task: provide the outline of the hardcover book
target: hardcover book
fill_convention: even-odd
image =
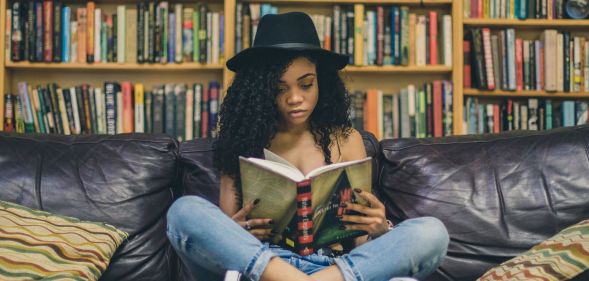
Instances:
[[[294,166],[284,159],[268,150],[264,150],[265,159],[239,157],[243,200],[244,204],[260,198],[259,203],[250,214],[250,218],[268,218],[273,220],[273,232],[277,233],[269,240],[275,244],[281,244],[302,255],[307,255],[313,253],[317,249],[339,242],[345,239],[357,237],[365,234],[365,232],[341,229],[342,222],[338,219],[344,214],[343,203],[350,202],[367,205],[367,202],[352,190],[359,188],[365,192],[371,192],[371,158],[332,164],[320,167],[311,171],[305,175]]]

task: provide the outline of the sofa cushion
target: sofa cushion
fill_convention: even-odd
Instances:
[[[175,256],[166,236],[165,214],[173,199],[173,188],[178,172],[177,158],[178,146],[174,139],[161,135],[128,134],[112,136],[10,135],[2,133],[0,139],[0,199],[57,214],[74,217],[84,220],[108,223],[128,233],[130,237],[118,250],[101,280],[170,280]]]
[[[81,221],[75,218],[55,215],[47,212],[32,209],[19,205],[3,201],[0,201],[0,261],[0,280],[11,280],[18,278],[40,280],[58,279],[79,280],[97,280],[107,267],[112,256],[118,247],[128,235],[112,226],[104,223]]]
[[[589,269],[589,220],[586,220],[562,230],[556,235],[544,241],[522,254],[486,272],[478,281],[511,280],[552,280],[559,281],[568,280]]]
[[[546,132],[517,131],[492,135],[462,136],[427,139],[408,139],[388,140],[381,142],[382,156],[379,184],[389,217],[396,221],[422,216],[435,216],[445,223],[451,238],[447,256],[439,269],[429,280],[474,280],[496,265],[522,253],[566,227],[589,217],[589,163],[588,158],[589,126],[557,129]]]

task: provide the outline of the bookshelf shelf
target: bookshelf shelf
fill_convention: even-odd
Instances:
[[[488,91],[473,89],[464,89],[463,92],[465,96],[492,97],[507,97],[516,98],[520,97],[525,98],[533,97],[542,98],[572,98],[576,99],[581,98],[589,99],[589,92],[557,92],[535,91],[504,91],[502,90]]]
[[[356,4],[360,3],[365,4],[378,4],[382,5],[389,4],[418,5],[422,3],[426,6],[431,5],[451,5],[453,1],[451,0],[391,0],[363,0],[359,1],[351,0],[268,0],[263,3],[277,4],[322,4],[320,5],[329,4]],[[257,0],[243,0],[240,2],[249,3],[257,3],[261,1]]]
[[[533,29],[556,28],[587,28],[589,25],[589,20],[581,20],[559,19],[550,20],[544,19],[527,19],[523,20],[515,19],[493,19],[465,18],[463,21],[465,27],[471,26],[472,27],[512,27]]]
[[[224,65],[220,64],[210,65],[206,65],[195,63],[167,64],[148,64],[126,63],[119,64],[117,63],[49,63],[11,62],[7,62],[5,66],[7,69],[20,70],[69,70],[84,71],[107,70],[111,71],[114,70],[156,71],[184,71],[188,70],[209,71],[221,71],[224,69]]]
[[[433,74],[444,73],[452,73],[452,66],[434,65],[428,65],[426,66],[348,66],[342,71],[350,73],[362,73],[366,72],[371,73],[429,73]]]

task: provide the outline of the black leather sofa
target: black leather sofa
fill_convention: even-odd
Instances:
[[[451,237],[448,255],[439,270],[427,280],[474,280],[491,267],[524,251],[568,226],[589,217],[589,127],[584,126],[541,132],[513,132],[496,135],[462,136],[433,139],[406,139],[377,141],[370,134],[363,134],[368,154],[374,157],[374,174],[375,192],[387,206],[388,217],[397,222],[409,218],[428,215],[437,217],[445,223]],[[86,220],[107,222],[129,233],[130,237],[118,250],[101,280],[191,280],[170,246],[165,235],[165,212],[174,200],[185,194],[199,195],[218,203],[218,179],[212,167],[212,140],[197,140],[180,143],[166,136],[138,134],[101,136],[11,135],[0,133],[0,199]],[[589,280],[588,271],[574,280]]]

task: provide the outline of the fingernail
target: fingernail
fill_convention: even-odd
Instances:
[[[354,188],[354,191],[358,193],[361,193],[363,191],[359,188]]]
[[[268,222],[268,224],[272,225],[274,223],[272,219],[271,218]]]
[[[260,199],[258,198],[254,200],[253,203],[255,205],[257,205],[260,201]]]
[[[338,228],[341,230],[346,230],[346,226],[344,225],[342,225]]]
[[[342,202],[341,204],[340,202],[340,206],[345,208],[346,206],[347,208],[347,203],[346,202]]]
[[[274,230],[271,230],[271,233],[274,234],[278,234],[278,232]]]

